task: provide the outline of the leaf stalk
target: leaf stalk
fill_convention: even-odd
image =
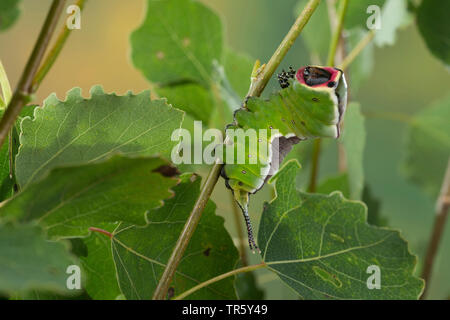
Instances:
[[[247,266],[236,269],[226,273],[220,275],[210,279],[197,285],[186,291],[174,298],[174,300],[181,300],[185,298],[195,292],[211,284],[219,281],[231,276],[241,273],[253,271],[258,269],[265,268],[267,264],[263,263],[255,265]]]
[[[436,208],[436,212],[433,229],[430,237],[421,277],[425,280],[425,287],[421,299],[425,299],[427,295],[432,274],[433,267],[435,260],[444,231],[449,209],[450,209],[450,159],[449,159],[445,175],[437,202]]]

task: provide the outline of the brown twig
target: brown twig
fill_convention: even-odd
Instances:
[[[445,176],[442,185],[440,195],[437,201],[436,210],[436,214],[433,228],[429,242],[425,260],[421,277],[425,280],[426,285],[423,293],[420,299],[425,299],[427,295],[432,275],[433,266],[445,228],[445,226],[450,206],[450,159],[449,159]]]

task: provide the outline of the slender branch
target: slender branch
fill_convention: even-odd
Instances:
[[[153,295],[153,299],[161,300],[166,298],[167,292],[175,272],[187,246],[195,230],[202,213],[219,177],[223,164],[216,162],[212,168],[190,215],[181,233],[167,264],[163,274]],[[259,96],[262,92],[275,71],[312,15],[321,0],[309,0],[309,1],[267,64],[259,68],[259,72],[253,80],[247,96]]]
[[[343,28],[344,20],[348,5],[348,0],[342,0],[342,1],[339,12],[338,21],[335,32],[334,32],[332,37],[331,40],[328,54],[327,63],[328,66],[333,66],[334,64],[336,53]]]
[[[71,33],[72,30],[70,29],[64,24],[58,36],[56,41],[43,62],[36,74],[33,80],[32,87],[32,92],[36,91],[44,78],[50,70],[60,53],[64,46],[66,41]],[[76,4],[80,9],[81,12],[85,5],[86,0],[78,0]]]
[[[259,269],[266,267],[266,265],[263,261],[263,263],[239,268],[226,273],[220,275],[203,282],[192,288],[186,291],[174,298],[174,300],[181,300],[185,298],[195,292],[211,284],[219,281],[231,276],[241,273],[253,271]]]
[[[434,225],[429,242],[426,257],[424,263],[422,274],[421,276],[425,281],[426,285],[423,293],[420,299],[425,299],[429,288],[432,275],[433,266],[445,228],[447,218],[450,207],[450,159],[449,159],[445,176],[443,181],[441,190],[440,195],[437,201],[436,210],[437,213],[435,217]]]
[[[372,40],[374,38],[375,34],[374,30],[370,30],[360,41],[344,59],[340,65],[339,64],[339,68],[343,70],[346,69],[363,50]]]
[[[333,66],[335,63],[335,59],[336,53],[343,28],[344,20],[348,5],[348,0],[342,0],[339,12],[336,29],[332,36],[330,44],[328,56],[327,61],[327,66]],[[308,192],[315,192],[317,183],[319,167],[319,163],[321,150],[321,139],[315,139],[313,143],[312,160],[310,179],[308,187]]]
[[[45,21],[30,57],[19,81],[18,85],[8,106],[0,122],[0,147],[2,146],[6,138],[16,119],[20,113],[24,105],[29,101],[32,90],[32,80],[41,62],[51,38],[54,32],[58,19],[64,8],[65,0],[54,0],[52,3]]]

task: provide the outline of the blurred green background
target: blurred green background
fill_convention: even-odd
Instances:
[[[401,165],[405,156],[406,128],[410,116],[450,93],[450,73],[428,50],[418,32],[417,26],[413,23],[397,33],[397,40],[394,46],[375,48],[375,65],[371,75],[351,97],[352,101],[359,102],[366,117],[367,137],[364,165],[366,180],[374,197],[381,201],[381,213],[391,227],[399,229],[410,244],[410,250],[420,258],[416,272],[420,271],[435,212],[435,200],[404,178]],[[40,104],[53,91],[62,99],[71,87],[81,87],[86,97],[91,85],[102,84],[106,92],[112,91],[122,94],[129,90],[138,92],[149,87],[148,81],[130,63],[129,34],[140,25],[145,13],[143,0],[124,1],[116,0],[88,0],[82,16],[81,29],[73,32],[56,63],[37,93],[33,102]],[[293,13],[298,0],[203,0],[205,4],[214,9],[222,18],[226,28],[226,42],[235,50],[266,62],[296,18]],[[50,0],[23,0],[21,17],[11,29],[0,34],[0,56],[14,88],[26,62],[50,4]],[[443,299],[450,297],[450,254],[450,223],[448,223],[436,262],[428,298]],[[279,299],[295,299],[296,295],[276,278],[275,274],[262,270],[257,272],[259,284],[266,289],[266,298]],[[220,180],[212,196],[218,207],[217,212],[225,218],[225,225],[235,239],[237,237],[229,194]],[[300,36],[280,68],[295,67],[311,63],[308,52]],[[328,143],[322,156],[320,172],[321,180],[337,171],[335,143]],[[272,186],[267,186],[253,197],[250,210],[256,230],[263,201],[272,199]],[[276,82],[272,79],[266,94],[278,88]],[[299,185],[305,182],[306,174],[300,178]],[[249,253],[251,260],[258,263],[257,258]],[[206,173],[205,168],[197,168],[202,173]]]

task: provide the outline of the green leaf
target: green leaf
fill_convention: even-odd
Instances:
[[[151,299],[151,298],[179,235],[199,194],[200,180],[196,175],[182,175],[183,182],[174,188],[175,197],[166,201],[165,206],[152,211],[148,215],[149,225],[143,228],[126,225],[122,225],[114,231],[112,242],[113,254],[121,290],[127,299]],[[232,270],[238,258],[238,253],[229,235],[223,225],[223,219],[214,214],[215,206],[211,201],[207,205],[202,217],[181,261],[171,285],[170,296],[176,296],[196,285],[213,277]],[[232,276],[191,294],[188,299],[236,299]]]
[[[363,191],[362,196],[362,200],[366,205],[368,209],[368,215],[367,220],[370,225],[383,226],[388,226],[388,221],[383,215],[382,217],[380,208],[381,204],[379,199],[374,197],[368,185],[365,185]],[[326,194],[330,194],[335,191],[340,191],[345,198],[349,198],[350,191],[349,186],[347,173],[343,173],[335,176],[330,177],[324,181],[319,185],[317,189],[317,193]]]
[[[446,65],[450,65],[450,21],[448,18],[448,14],[450,11],[450,1],[430,0],[423,0],[417,12],[417,24],[420,32],[429,50]]]
[[[225,73],[229,82],[234,90],[241,99],[245,97],[249,89],[250,85],[250,80],[254,62],[248,55],[240,53],[234,52],[231,48],[225,47],[224,65]],[[236,108],[240,106],[238,105]]]
[[[368,218],[367,220],[369,224],[382,227],[388,226],[388,219],[381,214],[381,201],[372,194],[371,188],[366,184],[363,191],[362,200],[366,205],[368,209]]]
[[[239,300],[264,300],[265,292],[258,286],[256,278],[254,272],[245,272],[236,275],[235,284],[236,292]]]
[[[223,39],[221,22],[218,16],[209,9],[199,2],[188,0],[163,0],[157,1],[147,0],[147,13],[142,25],[131,34],[132,59],[134,64],[145,76],[150,82],[165,83],[177,81],[181,79],[187,79],[198,82],[206,86],[211,82],[212,64],[213,60],[222,61],[222,45]]]
[[[35,106],[25,106],[22,110],[12,130],[12,155],[10,156],[9,144],[11,137],[8,136],[7,140],[5,142],[1,147],[0,152],[0,201],[2,201],[12,197],[15,191],[16,178],[14,174],[14,170],[10,170],[10,163],[12,158],[12,166],[14,169],[15,163],[15,158],[18,151],[19,143],[19,137],[18,128],[20,128],[20,122],[24,117],[32,115]],[[4,110],[0,110],[0,117],[3,116]]]
[[[20,14],[19,5],[20,0],[3,0],[1,1],[0,2],[0,31],[6,30],[8,28],[12,26],[15,21],[16,21]]]
[[[8,294],[34,289],[47,290],[52,292],[63,293],[67,294],[66,281],[69,275],[65,273],[68,266],[75,264],[75,260],[69,253],[68,246],[61,243],[47,241],[44,236],[40,227],[29,225],[21,225],[15,226],[11,224],[0,224],[0,292]]]
[[[172,196],[170,189],[177,183],[177,179],[165,177],[159,173],[168,163],[158,158],[127,158],[120,156],[115,156],[106,161],[99,163],[78,166],[57,168],[53,170],[43,179],[36,183],[32,184],[3,205],[0,209],[0,217],[15,218],[25,221],[37,219],[51,238],[63,238],[89,235],[88,227],[95,227],[97,223],[123,221],[145,226],[146,220],[145,215],[148,210],[158,207],[162,204],[162,200]]]
[[[21,189],[40,178],[49,170],[56,167],[99,161],[106,158],[115,153],[121,153],[131,156],[151,156],[156,154],[169,155],[175,143],[170,138],[173,131],[181,126],[183,112],[168,106],[164,100],[150,100],[148,90],[134,96],[131,92],[123,96],[104,93],[101,87],[96,86],[91,89],[91,99],[82,98],[80,88],[75,88],[68,92],[66,100],[62,102],[52,95],[44,101],[44,106],[35,110],[34,119],[26,118],[22,121],[21,127],[22,131],[20,140],[21,144],[16,160],[16,176]]]
[[[208,123],[214,108],[214,102],[209,92],[203,87],[197,84],[190,83],[173,86],[168,86],[157,89],[158,94],[163,97],[166,97],[169,103],[184,111],[189,115],[191,115],[196,120],[200,120],[206,123]]]
[[[167,98],[169,103],[184,111],[194,119],[203,121],[205,125],[211,124],[213,115],[219,118],[216,124],[220,127],[224,127],[224,120],[229,119],[230,122],[232,118],[232,112],[240,106],[242,99],[246,94],[250,84],[250,75],[252,71],[252,60],[245,55],[235,53],[230,49],[225,50],[225,66],[214,62],[214,71],[212,76],[214,84],[214,88],[209,91],[202,86],[191,82],[183,83],[161,87],[157,89],[159,95]]]
[[[360,199],[361,197],[364,186],[364,176],[363,159],[366,133],[364,117],[362,116],[360,105],[356,103],[351,103],[347,106],[347,110],[345,116],[345,123],[342,136],[342,143],[346,153],[348,178],[349,179],[350,195],[350,199]]]
[[[434,199],[436,199],[444,177],[445,171],[450,154],[450,94],[438,101],[417,113],[411,120],[409,129],[407,147],[407,153],[404,165],[404,172],[409,179],[423,188]]]
[[[80,257],[81,264],[86,273],[85,289],[91,298],[97,300],[115,300],[121,293],[118,284],[116,274],[111,248],[111,242],[105,235],[94,232],[89,237],[82,239],[75,239],[83,242],[87,250],[86,255]],[[99,224],[95,226],[110,232],[114,230],[117,225],[112,223],[107,224]]]
[[[319,185],[317,189],[317,193],[325,194],[329,194],[335,191],[339,191],[345,196],[343,197],[349,198],[350,192],[348,177],[347,173],[345,173],[330,177],[328,178]]]
[[[295,179],[299,166],[298,162],[290,161],[271,179],[276,181],[276,198],[266,205],[261,220],[258,237],[263,258],[269,269],[273,271],[289,286],[305,299],[417,299],[423,290],[423,281],[413,276],[416,259],[409,251],[407,243],[397,231],[370,226],[366,223],[367,215],[364,203],[344,199],[338,191],[330,195],[308,194],[297,191],[295,187]],[[374,283],[369,278],[372,274],[367,272],[367,268],[372,265],[378,266],[380,270],[381,289],[368,289],[367,282]]]

